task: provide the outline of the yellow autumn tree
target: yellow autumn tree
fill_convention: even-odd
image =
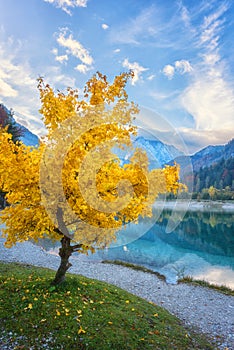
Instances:
[[[79,97],[77,90],[68,88],[66,93],[54,91],[50,85],[44,83],[43,78],[37,79],[41,102],[40,112],[49,135],[41,140],[38,147],[28,147],[21,143],[14,143],[11,136],[6,129],[0,129],[0,190],[7,193],[6,198],[9,205],[1,212],[1,219],[5,226],[3,232],[6,247],[10,247],[16,243],[27,240],[38,241],[38,239],[48,237],[52,240],[61,240],[61,247],[59,251],[61,262],[52,284],[60,284],[70,266],[69,258],[73,252],[87,253],[106,246],[114,240],[117,231],[130,222],[137,223],[138,217],[152,216],[152,206],[159,193],[165,193],[169,191],[177,192],[180,187],[179,180],[179,169],[176,165],[150,171],[146,153],[140,149],[133,149],[131,135],[136,134],[136,128],[133,124],[134,115],[138,113],[138,107],[133,103],[128,101],[128,96],[125,89],[128,79],[132,78],[132,72],[117,75],[112,83],[108,82],[107,77],[98,72],[85,85],[83,97]],[[133,153],[127,162],[123,162],[113,150],[117,148],[123,149],[127,147]]]

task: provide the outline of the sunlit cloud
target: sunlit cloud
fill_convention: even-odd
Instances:
[[[40,103],[39,94],[37,88],[37,84],[38,72],[35,72],[25,58],[24,53],[24,43],[19,43],[11,39],[4,40],[2,38],[0,46],[0,102],[4,104],[8,109],[12,108],[17,121],[25,125],[33,132],[38,135],[45,133],[45,128],[38,111],[40,107]],[[39,72],[44,78],[45,82],[62,89],[67,86],[75,87],[75,79],[62,73],[60,66],[45,66],[41,72]],[[56,54],[57,50],[54,50],[54,54]]]
[[[0,68],[0,96],[7,97],[16,97],[18,94],[18,92],[8,83],[6,81],[9,76]],[[1,64],[3,62],[0,62],[0,66]]]
[[[57,89],[63,89],[67,87],[68,86],[74,88],[75,86],[75,79],[73,76],[65,74],[62,72],[60,66],[47,66],[44,71],[43,74],[43,75],[45,78],[46,82],[47,82],[52,86],[56,86]]]
[[[67,54],[70,54],[75,57],[79,59],[83,64],[88,65],[92,65],[93,61],[93,59],[89,53],[87,49],[85,49],[81,43],[73,38],[73,35],[67,33],[67,29],[62,29],[57,39],[58,44],[62,47],[66,48],[67,50]]]
[[[44,0],[44,1],[54,5],[55,7],[60,8],[65,12],[70,15],[72,15],[72,13],[71,9],[73,9],[77,7],[86,7],[87,5],[88,0]]]
[[[59,55],[61,56],[57,56],[56,55],[55,60],[61,63],[63,63],[67,61],[68,61],[68,55]]]
[[[227,10],[228,8],[227,3],[223,2],[216,10],[216,11],[205,17],[201,28],[200,42],[200,46],[206,44],[208,49],[213,50],[218,46],[218,44],[220,37],[220,33],[222,30],[225,19],[223,18],[222,17]]]
[[[188,147],[190,151],[190,153],[194,153],[200,149],[206,147],[207,145],[224,144],[229,140],[233,139],[233,129],[223,129],[225,128],[210,130],[196,130],[191,128],[179,127],[181,128],[177,128],[177,131],[180,135],[184,142]]]
[[[181,61],[176,61],[175,64],[175,69],[181,74],[183,74],[188,73],[192,71],[192,67],[188,61],[184,60],[179,60]]]
[[[55,61],[60,62],[61,64],[67,61],[68,61],[68,56],[67,54],[63,55],[59,55],[58,53],[58,49],[57,48],[53,48],[51,51],[55,56]]]
[[[190,73],[192,71],[192,67],[188,60],[181,60],[179,61],[175,61],[174,65],[169,64],[165,66],[164,67],[162,71],[165,76],[169,79],[171,79],[174,77],[175,73],[178,73],[182,75],[186,73]]]
[[[81,73],[86,74],[91,68],[84,64],[80,64],[76,66],[75,69],[76,70],[80,72]]]
[[[132,85],[135,85],[138,80],[139,82],[139,78],[140,79],[143,72],[148,70],[148,68],[145,68],[142,66],[137,62],[132,62],[132,63],[127,60],[129,59],[125,59],[123,62],[123,67],[133,71],[134,72],[134,76],[132,80],[131,81]]]
[[[102,29],[107,30],[109,27],[107,24],[103,23],[102,25]]]
[[[168,79],[172,79],[175,73],[175,69],[174,66],[167,64],[169,65],[164,66],[163,71],[162,71],[164,75],[168,77]]]
[[[203,74],[196,77],[194,82],[185,90],[181,97],[182,104],[187,111],[194,117],[197,129],[210,130],[215,130],[233,128],[234,104],[234,92],[232,87],[219,75],[219,70],[212,76]]]
[[[222,59],[219,48],[220,34],[222,30],[224,22],[223,16],[228,7],[224,3],[210,15],[205,17],[201,28],[199,46],[203,49],[202,60],[195,65],[194,70],[193,78],[188,86],[181,95],[181,102],[186,111],[193,116],[197,130],[210,130],[221,135],[222,129],[226,135],[226,130],[233,130],[234,102],[234,89],[233,82],[228,81],[226,61]]]
[[[24,57],[22,51],[23,43],[16,42],[11,38],[4,41],[3,38],[0,45],[0,97],[1,103],[5,104],[7,108],[12,108],[15,114],[17,120],[17,113],[22,109],[28,115],[24,117],[32,127],[33,122],[40,124],[40,121],[38,116],[39,102],[39,97],[36,89],[37,81],[37,75],[34,74],[30,66]],[[20,59],[20,52],[22,56]]]

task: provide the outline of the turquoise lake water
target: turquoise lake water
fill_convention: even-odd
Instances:
[[[164,275],[168,283],[176,283],[178,278],[185,276],[191,276],[198,279],[203,279],[212,283],[229,286],[234,289],[234,212],[230,211],[204,210],[197,210],[187,211],[182,220],[180,220],[181,212],[175,213],[168,209],[159,212],[155,211],[153,219],[140,221],[138,225],[132,224],[128,225],[127,229],[123,229],[118,235],[117,242],[112,247],[101,250],[87,257],[80,253],[77,258],[86,260],[86,259],[95,261],[104,260],[119,260],[144,266],[160,273]],[[177,226],[171,233],[167,233],[168,220],[175,219],[178,213],[178,219]],[[47,240],[46,244],[42,244],[48,251],[51,247]],[[51,249],[58,250],[58,246]]]
[[[119,238],[115,247],[102,250],[94,254],[90,259],[95,259],[120,260],[133,263],[147,267],[164,275],[168,283],[176,283],[177,279],[184,276],[191,276],[195,278],[207,280],[212,283],[226,285],[234,289],[234,213],[224,212],[209,212],[195,211],[187,212],[182,220],[173,232],[166,234],[166,228],[171,215],[171,210],[164,210],[159,217],[156,223],[146,232],[142,235],[140,233],[146,231],[148,227],[144,222],[137,225],[132,224],[128,227],[127,232],[124,230],[120,233]],[[124,241],[128,231],[134,236],[139,238],[125,244]]]

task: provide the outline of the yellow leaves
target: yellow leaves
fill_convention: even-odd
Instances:
[[[182,184],[179,183],[179,172],[180,168],[178,164],[173,165],[175,166],[166,166],[163,170],[163,171],[165,178],[166,188],[167,192],[171,192],[176,193],[179,191],[187,190],[186,186]]]
[[[40,93],[40,97],[42,105],[40,112],[43,116],[43,120],[47,128],[48,128],[49,134],[58,127],[60,123],[69,118],[75,115],[78,107],[78,90],[69,88],[67,90],[67,95],[59,91],[56,95],[52,88],[47,84],[46,86],[44,83],[43,78],[38,78],[38,88]]]
[[[32,303],[29,303],[27,307],[24,308],[24,310],[31,310],[33,307]]]
[[[78,331],[78,334],[85,334],[86,332],[82,327],[81,325]]]
[[[137,222],[139,216],[152,216],[151,207],[159,193],[178,190],[182,187],[178,182],[180,169],[176,166],[157,170],[149,171],[147,154],[143,151],[137,148],[128,163],[124,166],[113,152],[113,147],[132,147],[131,134],[136,134],[136,127],[132,125],[133,117],[138,111],[138,107],[133,103],[128,102],[128,96],[125,89],[127,83],[133,76],[132,72],[119,74],[111,84],[105,75],[98,72],[86,84],[84,90],[84,99],[80,99],[77,90],[69,88],[65,93],[54,91],[50,85],[44,83],[42,78],[38,78],[38,88],[40,93],[42,118],[48,130],[48,138],[42,140],[39,147],[35,148],[26,147],[22,144],[14,144],[6,130],[0,130],[0,190],[7,192],[7,199],[10,206],[2,211],[1,219],[6,226],[3,235],[6,239],[6,246],[10,247],[17,242],[28,240],[36,241],[46,235],[55,240],[60,240],[64,231],[61,227],[74,234],[74,240],[82,244],[79,252],[95,251],[94,247],[104,247],[112,242],[118,229],[129,222]],[[79,136],[73,140],[74,129]],[[59,136],[57,140],[55,136],[57,132]],[[53,170],[50,174],[49,168]],[[57,211],[61,213],[60,218]]]

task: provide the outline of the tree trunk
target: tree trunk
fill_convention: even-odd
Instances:
[[[60,266],[59,267],[56,273],[54,280],[52,281],[52,285],[57,285],[63,282],[65,278],[65,275],[67,271],[72,265],[69,261],[69,259],[73,252],[73,248],[70,244],[71,239],[65,236],[62,237],[61,242],[62,246],[59,250],[59,255],[61,258]]]

